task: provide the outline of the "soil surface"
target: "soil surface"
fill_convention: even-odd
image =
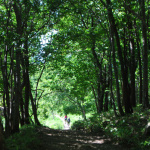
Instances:
[[[119,144],[114,143],[102,133],[86,133],[82,131],[75,131],[68,129],[70,128],[66,126],[64,126],[64,130],[61,130],[51,129],[47,127],[42,127],[38,129],[39,131],[39,137],[41,142],[40,145],[40,150],[131,150],[131,149],[122,145],[117,145]]]

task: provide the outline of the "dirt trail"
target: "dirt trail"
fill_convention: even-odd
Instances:
[[[64,130],[58,130],[52,129],[45,127],[41,127],[39,130],[39,135],[41,143],[40,149],[38,150],[131,150],[128,148],[126,148],[123,146],[118,145],[111,142],[110,139],[106,138],[106,136],[102,134],[100,135],[96,134],[92,134],[86,133],[80,131]]]
[[[70,128],[70,124],[69,126],[67,122],[65,122],[64,118],[63,118],[58,115],[54,115],[57,117],[61,120],[62,120],[64,128],[64,130],[69,130]]]

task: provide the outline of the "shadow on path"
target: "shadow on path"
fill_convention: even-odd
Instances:
[[[97,135],[85,133],[80,131],[64,130],[58,130],[52,129],[45,127],[41,127],[39,130],[41,145],[41,150],[130,150],[129,148],[125,148],[122,146],[115,144],[114,144],[109,140],[111,139],[106,138],[105,135]]]

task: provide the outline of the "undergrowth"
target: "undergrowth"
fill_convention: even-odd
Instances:
[[[51,116],[49,116],[45,118],[43,117],[44,118],[40,117],[39,118],[40,123],[44,125],[45,126],[50,127],[48,128],[59,129],[63,129],[63,124],[62,120],[58,118],[55,116],[49,115]]]
[[[28,126],[26,125],[21,128],[19,133],[16,133],[11,136],[7,139],[5,141],[6,145],[6,149],[9,150],[38,150],[40,147],[40,142],[37,134],[38,134],[37,130],[37,126]]]
[[[142,110],[142,107],[139,106],[134,109],[134,113],[129,115],[121,116],[118,117],[114,116],[114,115],[113,111],[106,112],[99,114],[101,115],[96,114],[89,118],[85,121],[81,120],[77,121],[72,125],[72,129],[75,130],[85,130],[89,132],[94,132],[99,133],[103,132],[115,142],[122,144],[129,145],[130,147],[134,147],[134,149],[146,150],[150,149],[150,137],[145,136],[144,131],[145,133],[145,127],[150,120],[149,121],[150,110]]]

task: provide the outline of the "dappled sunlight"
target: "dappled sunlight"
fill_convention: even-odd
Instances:
[[[86,150],[95,149],[99,149],[103,150],[106,149],[106,150],[111,147],[111,150],[119,150],[119,145],[116,145],[112,143],[110,139],[103,135],[100,135],[102,136],[96,134],[96,135],[91,134],[80,131],[64,130],[59,130],[46,128],[42,128],[42,134],[43,132],[42,138],[46,139],[46,141],[44,141],[46,145],[44,146],[49,147],[52,149],[58,149],[65,150],[66,148],[70,150],[71,149],[76,150],[81,149]],[[125,150],[124,148],[123,150]]]

